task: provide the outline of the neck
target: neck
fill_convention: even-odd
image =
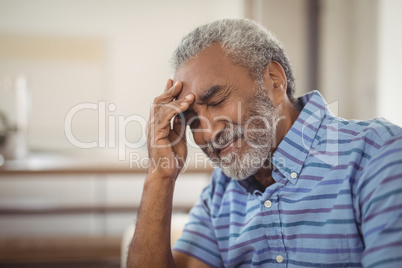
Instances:
[[[255,179],[258,181],[259,185],[259,190],[262,192],[264,192],[267,187],[275,183],[275,182],[272,177],[272,169],[270,168],[266,168],[264,167],[257,171],[254,175]],[[269,160],[268,160],[266,161],[271,161]]]

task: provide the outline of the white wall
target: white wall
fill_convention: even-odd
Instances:
[[[402,2],[397,0],[381,0],[378,7],[379,17],[379,22],[378,26],[379,30],[378,47],[378,66],[379,70],[378,77],[378,91],[376,96],[378,97],[378,115],[386,118],[402,127],[402,110],[401,106],[402,94],[401,80],[402,64],[402,34],[402,19],[401,15],[402,7]]]
[[[247,0],[249,10],[247,15],[252,19],[258,21],[273,33],[283,44],[286,52],[292,63],[294,70],[296,81],[296,96],[298,96],[313,89],[309,88],[308,73],[309,60],[308,55],[308,0],[301,0],[297,1],[289,0],[283,0],[279,1],[273,0]]]
[[[377,71],[378,73],[377,62],[377,0],[355,0],[355,1],[343,0],[336,1],[326,0],[320,1],[319,62],[319,88],[322,92],[328,103],[333,103],[335,107],[338,107],[338,115],[350,119],[368,119],[377,116],[376,111]]]
[[[320,25],[319,80],[320,88],[329,103],[333,103],[338,107],[339,115],[349,119],[368,119],[376,117],[383,117],[397,124],[402,126],[402,109],[399,101],[402,97],[399,80],[399,73],[402,69],[402,38],[400,33],[402,29],[402,18],[400,14],[402,7],[402,2],[397,0],[339,0],[335,1],[323,0],[320,4]]]

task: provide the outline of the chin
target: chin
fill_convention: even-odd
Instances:
[[[270,146],[264,146],[266,147],[255,149],[255,148],[247,150],[242,152],[238,151],[235,151],[222,157],[221,157],[219,165],[225,174],[226,175],[236,180],[243,180],[257,173],[260,169],[264,167],[269,156]]]
[[[236,159],[236,160],[227,165],[220,165],[221,168],[225,174],[226,175],[236,180],[243,180],[255,174],[261,167],[259,166],[251,166],[246,164],[242,161],[238,161],[241,159]]]
[[[223,167],[222,169],[224,173],[224,174],[233,179],[238,180],[243,180],[247,178],[256,173],[258,169],[254,171],[255,170],[245,170],[233,168],[227,167]]]

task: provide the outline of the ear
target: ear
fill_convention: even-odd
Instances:
[[[264,72],[264,80],[266,88],[270,92],[268,93],[271,99],[274,103],[276,107],[286,98],[287,80],[286,75],[281,65],[277,61],[272,61],[266,68]]]

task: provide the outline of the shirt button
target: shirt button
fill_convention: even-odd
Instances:
[[[264,203],[264,205],[265,207],[270,208],[272,206],[272,202],[270,200],[266,200]]]
[[[279,255],[276,257],[276,261],[279,263],[282,263],[284,259],[283,258],[281,255]]]
[[[297,179],[297,173],[296,172],[292,172],[291,174],[291,178],[295,179],[296,177]]]

